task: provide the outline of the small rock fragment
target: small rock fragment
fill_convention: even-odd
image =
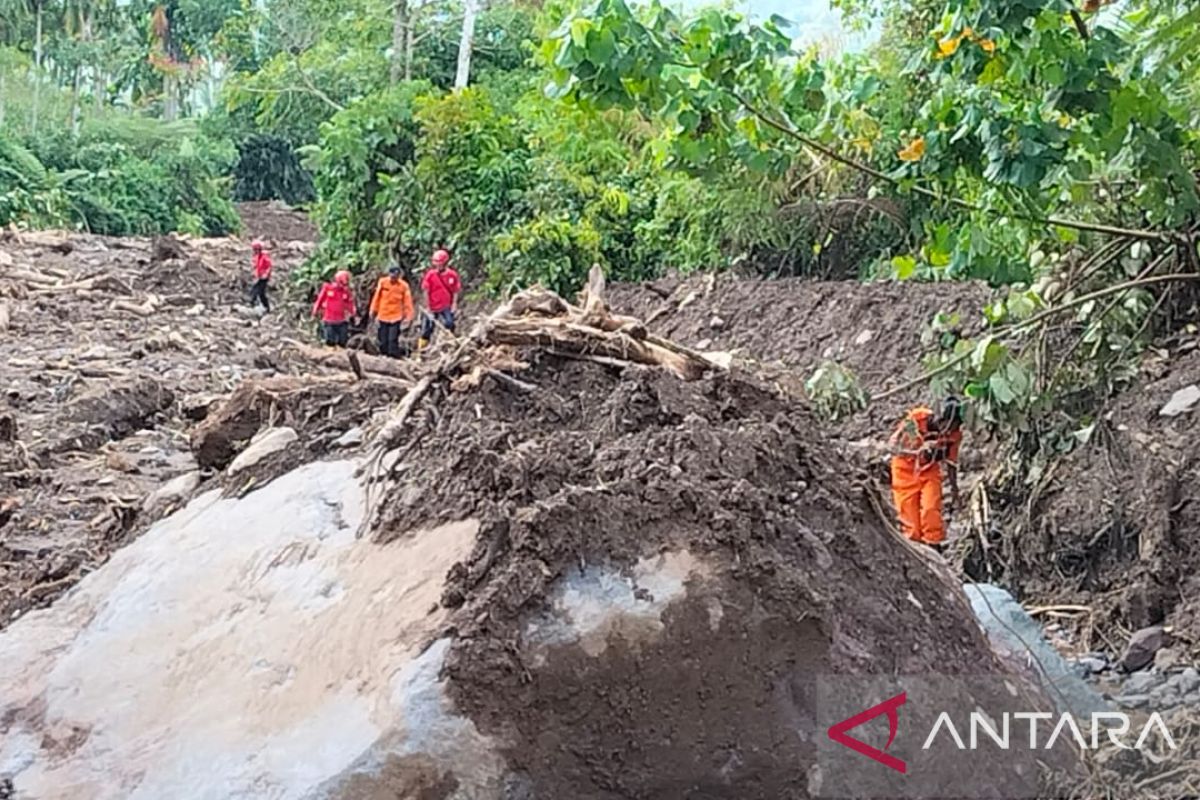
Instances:
[[[143,511],[150,515],[174,505],[179,505],[199,486],[201,478],[199,471],[192,471],[178,476],[165,484],[148,496],[143,504]]]
[[[1138,695],[1121,695],[1115,698],[1115,702],[1119,705],[1124,707],[1137,709],[1146,707],[1150,701],[1149,695],[1143,694]]]
[[[1167,403],[1160,411],[1160,416],[1173,417],[1189,412],[1200,402],[1200,387],[1192,384],[1175,392]]]
[[[1165,647],[1157,652],[1154,657],[1154,664],[1156,669],[1163,672],[1168,672],[1180,665],[1183,660],[1183,655],[1177,648],[1169,647]]]
[[[228,467],[229,475],[235,475],[260,462],[267,457],[282,450],[298,440],[298,433],[290,427],[268,428],[256,436],[247,448],[238,455]]]
[[[1126,672],[1134,672],[1148,666],[1154,659],[1156,653],[1170,643],[1170,636],[1162,626],[1152,626],[1139,630],[1133,634],[1128,645],[1119,662],[1121,668]]]
[[[1122,688],[1123,693],[1132,695],[1147,694],[1163,683],[1164,678],[1161,674],[1147,671],[1135,673],[1125,683]]]
[[[341,448],[353,447],[362,444],[364,437],[363,430],[359,427],[354,427],[346,431],[346,432],[334,442],[335,446]]]

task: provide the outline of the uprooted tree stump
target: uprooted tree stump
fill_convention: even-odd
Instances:
[[[374,438],[372,455],[364,469],[370,476],[369,484],[374,484],[381,476],[384,454],[403,444],[407,421],[433,387],[444,381],[450,389],[461,391],[477,385],[486,374],[520,392],[537,391],[537,387],[512,376],[529,365],[512,355],[512,347],[537,347],[552,353],[619,366],[639,365],[664,368],[685,381],[696,380],[709,372],[728,369],[728,353],[704,354],[649,333],[641,320],[612,313],[604,298],[605,278],[598,264],[590,269],[589,281],[574,305],[552,291],[537,286],[519,293],[476,324],[469,334],[440,356],[423,365],[424,376],[418,379]],[[372,512],[364,516],[364,529],[371,523]]]

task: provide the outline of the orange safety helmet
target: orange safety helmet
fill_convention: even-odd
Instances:
[[[335,282],[340,285],[346,286],[350,283],[351,273],[346,270],[340,270],[335,275]]]
[[[443,249],[439,249],[434,252],[432,256],[432,262],[434,266],[439,267],[445,266],[450,260],[450,256],[449,252]]]

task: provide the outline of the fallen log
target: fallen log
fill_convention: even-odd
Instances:
[[[402,361],[382,356],[374,356],[356,351],[323,349],[307,345],[300,344],[295,346],[294,352],[304,360],[314,364],[355,372],[350,356],[352,352],[362,370],[366,372],[382,375],[412,383],[416,381],[412,367]]]
[[[702,376],[704,372],[714,369],[716,365],[700,356],[645,340],[640,340],[620,331],[608,331],[581,324],[570,319],[553,319],[522,318],[506,320],[493,320],[486,332],[486,343],[519,346],[536,346],[588,355],[597,355],[634,363],[663,366],[685,380],[694,380]]]

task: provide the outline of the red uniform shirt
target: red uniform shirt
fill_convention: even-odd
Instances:
[[[426,296],[429,311],[436,313],[451,308],[455,297],[461,290],[461,283],[457,272],[452,268],[447,268],[442,272],[435,268],[427,271],[422,278],[421,286]]]
[[[324,285],[320,291],[313,307],[313,315],[323,312],[321,318],[323,322],[335,324],[345,322],[356,313],[356,306],[352,293],[348,287],[331,282]]]
[[[254,254],[253,266],[256,279],[269,279],[272,269],[272,263],[268,254],[264,251],[260,251]]]

